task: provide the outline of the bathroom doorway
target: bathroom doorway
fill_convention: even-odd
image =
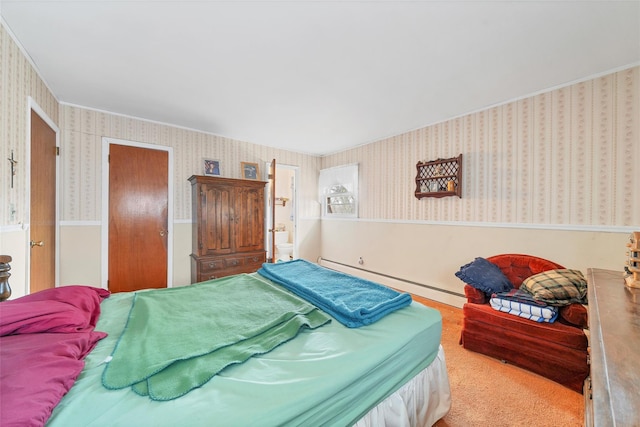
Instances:
[[[268,229],[272,223],[276,230],[276,260],[284,260],[290,258],[297,259],[297,223],[298,211],[297,207],[298,203],[297,187],[299,168],[296,166],[280,164],[276,163],[275,196],[275,201],[274,218],[271,218],[272,212],[270,203],[272,199],[271,195],[274,190],[268,184],[266,202],[268,205],[266,210],[267,216],[265,223]],[[283,242],[286,236],[286,243],[293,245],[290,256],[278,253],[277,244]],[[271,239],[274,234],[266,230],[266,237],[267,259],[272,259],[274,255],[271,251],[272,246]],[[269,161],[266,166],[265,170],[269,170]]]

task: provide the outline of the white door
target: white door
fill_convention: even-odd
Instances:
[[[273,227],[284,224],[287,231],[289,231],[290,243],[293,243],[293,258],[298,258],[297,236],[298,202],[297,186],[299,171],[299,167],[290,165],[276,164],[276,172],[275,187],[282,193],[272,191],[273,186],[270,179],[266,187],[267,195],[265,198],[266,207],[265,234],[265,246],[267,250],[267,260],[274,259],[272,255],[272,234]],[[265,169],[268,172],[272,162],[267,162]],[[273,205],[271,200],[275,200],[275,206]],[[285,202],[281,199],[287,199]]]

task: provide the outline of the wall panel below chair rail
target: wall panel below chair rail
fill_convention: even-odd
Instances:
[[[322,259],[364,270],[423,285],[411,286],[414,293],[452,305],[460,305],[456,295],[463,295],[463,284],[454,274],[460,267],[479,256],[486,257],[502,253],[524,253],[548,259],[570,268],[581,270],[585,274],[588,267],[594,267],[623,271],[624,253],[620,250],[626,242],[629,234],[626,230],[613,232],[514,227],[457,225],[357,220],[322,220],[321,237],[322,244],[321,255]],[[359,275],[356,269],[351,274]],[[358,262],[362,256],[362,265]]]

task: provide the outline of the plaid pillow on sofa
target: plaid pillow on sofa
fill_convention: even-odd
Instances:
[[[557,306],[562,306],[574,303],[587,304],[587,282],[583,275],[579,270],[565,269],[556,269],[543,272],[532,276],[524,280],[520,288],[533,295],[535,299],[545,302],[550,305]]]

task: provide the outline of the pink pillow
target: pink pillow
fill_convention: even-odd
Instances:
[[[2,365],[0,375],[0,426],[43,426],[60,400],[71,388],[84,366],[84,358],[106,334],[93,331],[100,314],[100,302],[110,295],[107,290],[86,286],[67,286],[42,291],[13,300],[0,303],[0,358]]]
[[[0,375],[0,426],[44,426],[55,407],[72,386],[84,366],[84,358],[106,334],[101,332],[61,333],[43,333],[6,336],[0,338],[0,357],[2,361],[2,368]]]
[[[6,301],[0,304],[0,336],[20,334],[50,332],[64,333],[91,330],[95,327],[100,314],[100,304],[102,300],[110,295],[109,291],[99,288],[87,286],[66,286],[42,291],[13,300]]]

